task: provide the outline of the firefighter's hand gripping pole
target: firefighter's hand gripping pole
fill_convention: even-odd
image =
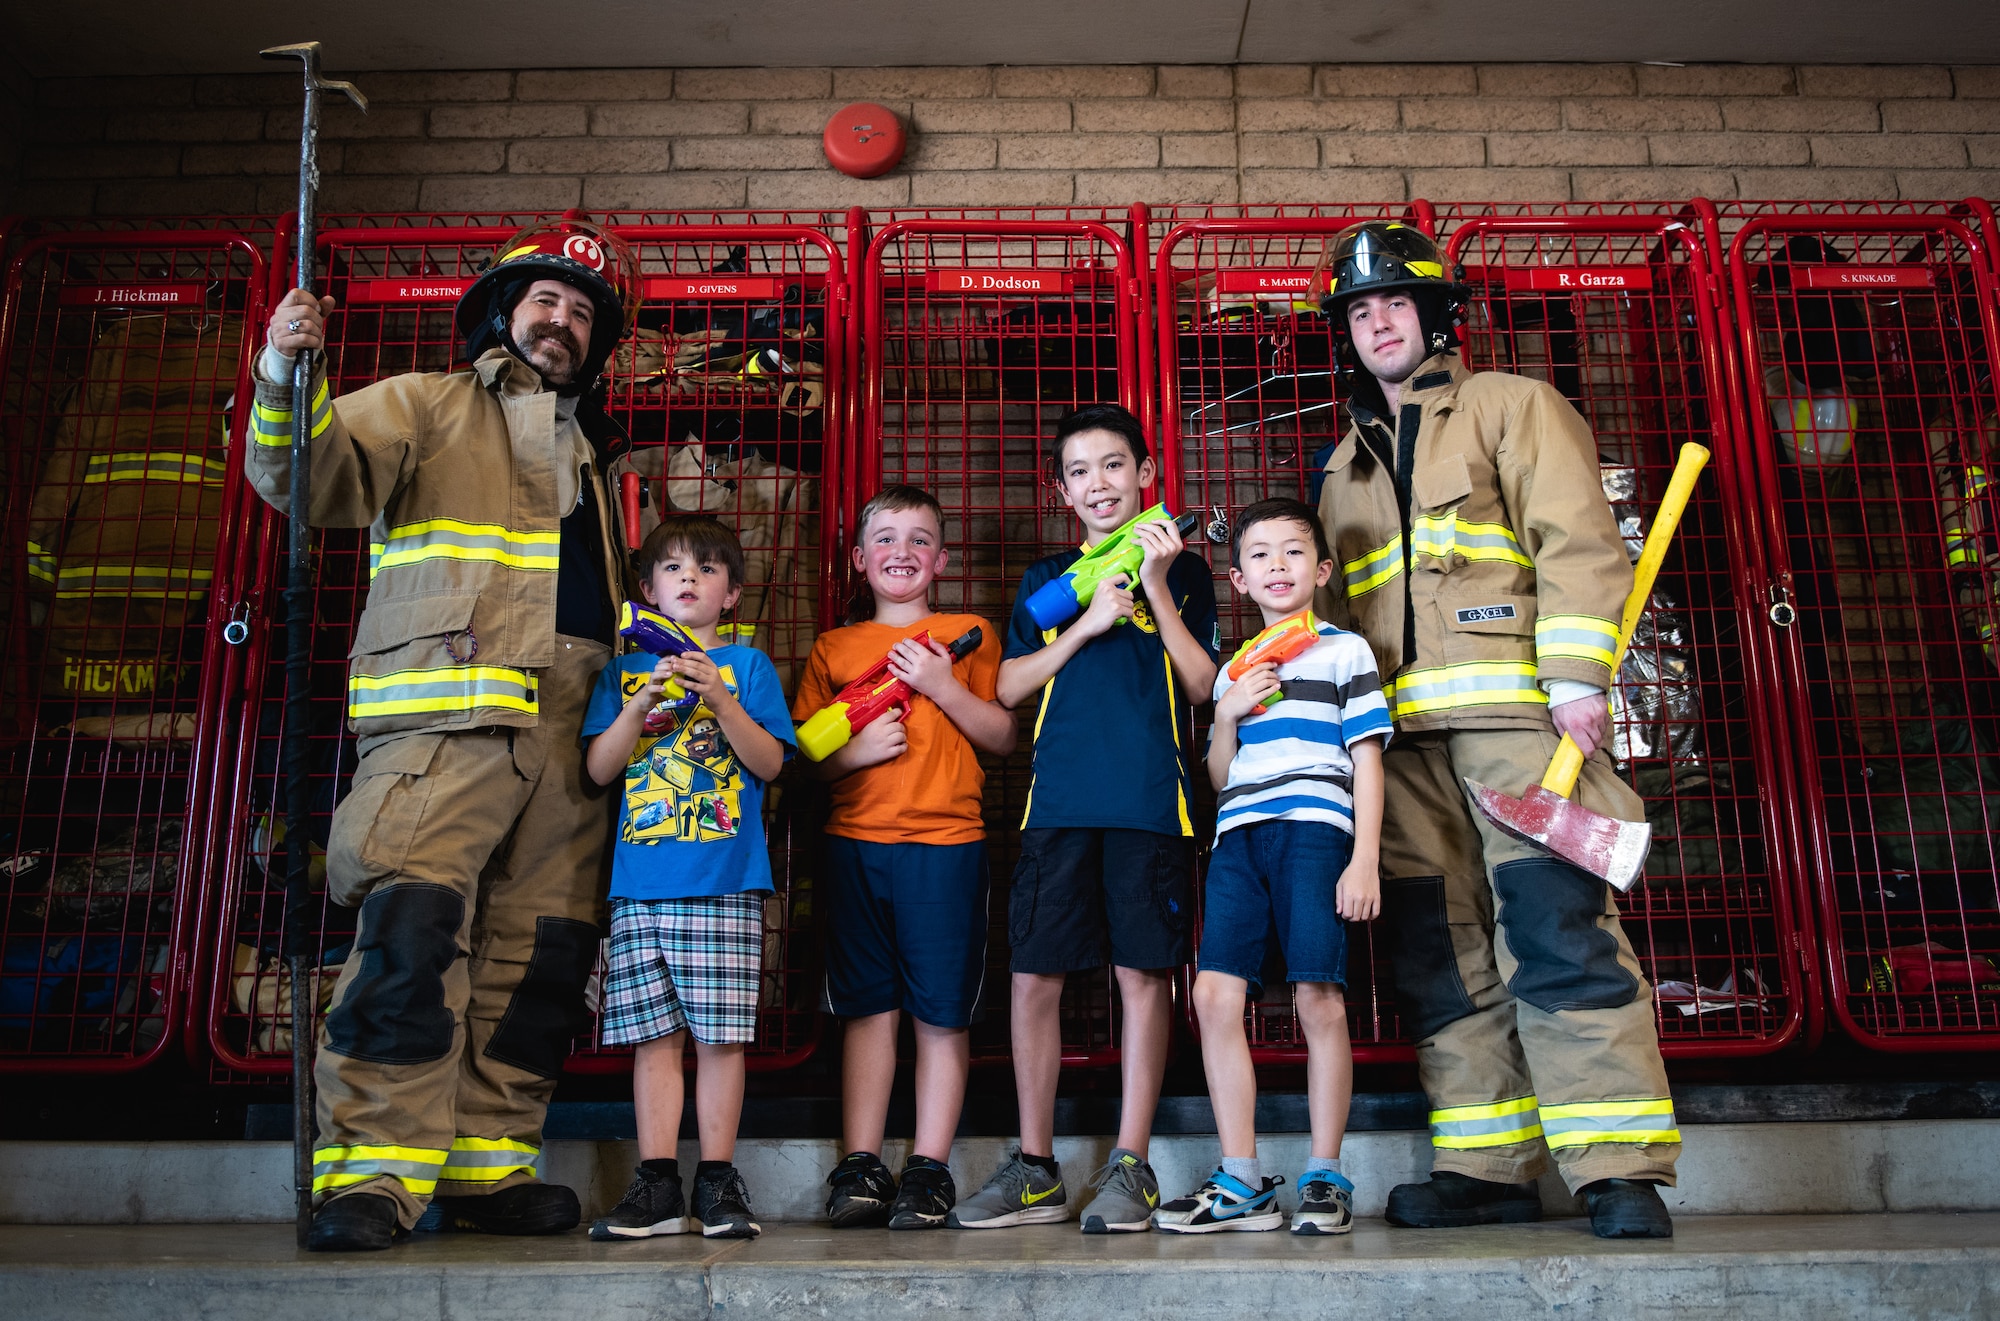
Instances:
[[[294,1108],[294,1169],[298,1244],[303,1248],[310,1228],[313,1178],[312,1016],[318,998],[310,992],[312,967],[307,951],[310,849],[310,713],[309,690],[313,599],[310,511],[310,387],[314,372],[314,352],[301,347],[294,359],[288,556],[286,685],[282,755],[285,769],[287,862],[284,949],[291,983]],[[317,41],[263,49],[264,59],[300,59],[305,67],[294,287],[311,292],[314,282],[315,200],[318,183],[317,138],[320,92],[341,92],[365,113],[367,100],[351,83],[321,78]]]
[[[1570,801],[1585,760],[1574,741],[1565,734],[1542,781],[1518,799],[1468,779],[1466,783],[1480,809],[1496,826],[1606,880],[1622,892],[1630,889],[1641,873],[1650,843],[1650,825],[1607,818]],[[1648,534],[1623,613],[1611,671],[1614,683],[1638,620],[1649,601],[1654,581],[1710,451],[1692,442],[1682,447],[1673,477]]]

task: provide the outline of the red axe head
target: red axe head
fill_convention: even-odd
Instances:
[[[1470,779],[1465,782],[1483,815],[1501,829],[1605,880],[1621,892],[1629,890],[1641,874],[1650,844],[1650,824],[1627,822],[1594,812],[1537,784],[1519,800]]]

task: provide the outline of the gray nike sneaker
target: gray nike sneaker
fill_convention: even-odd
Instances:
[[[1141,1232],[1153,1229],[1153,1214],[1161,1204],[1158,1180],[1150,1165],[1135,1153],[1119,1147],[1111,1152],[1109,1162],[1092,1178],[1090,1187],[1099,1191],[1082,1216],[1082,1233]]]
[[[1070,1208],[1060,1176],[1051,1177],[1039,1167],[1023,1161],[1018,1150],[1005,1161],[978,1192],[958,1203],[945,1220],[950,1227],[962,1229],[992,1229],[1026,1224],[1059,1222],[1068,1218]]]

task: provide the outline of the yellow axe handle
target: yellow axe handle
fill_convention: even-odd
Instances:
[[[1655,517],[1634,572],[1635,581],[1624,607],[1611,673],[1614,684],[1637,623],[1650,598],[1651,591],[1679,521],[1694,492],[1698,476],[1712,454],[1706,447],[1691,442],[1682,446],[1674,474]],[[1541,783],[1544,789],[1567,798],[1574,790],[1585,759],[1571,737],[1565,734]]]

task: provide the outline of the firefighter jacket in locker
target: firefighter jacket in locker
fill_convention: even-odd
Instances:
[[[213,579],[228,446],[225,408],[237,380],[242,331],[238,321],[198,315],[139,315],[112,321],[90,351],[87,373],[65,406],[31,506],[27,548],[30,591],[47,605],[49,630],[42,691],[93,700],[150,696],[173,686],[184,626],[201,624]]]
[[[577,426],[558,427],[556,394],[542,390],[539,374],[501,349],[493,349],[466,370],[398,375],[333,401],[323,375],[311,386],[312,521],[315,526],[371,526],[371,588],[350,652],[347,722],[364,744],[400,732],[537,724],[536,673],[556,663],[555,620],[561,516],[578,499],[577,472],[584,463],[595,486],[606,581],[617,592],[627,576],[612,540],[614,515],[599,460]],[[261,497],[283,510],[289,495],[292,389],[263,379],[260,363],[245,469]]]

